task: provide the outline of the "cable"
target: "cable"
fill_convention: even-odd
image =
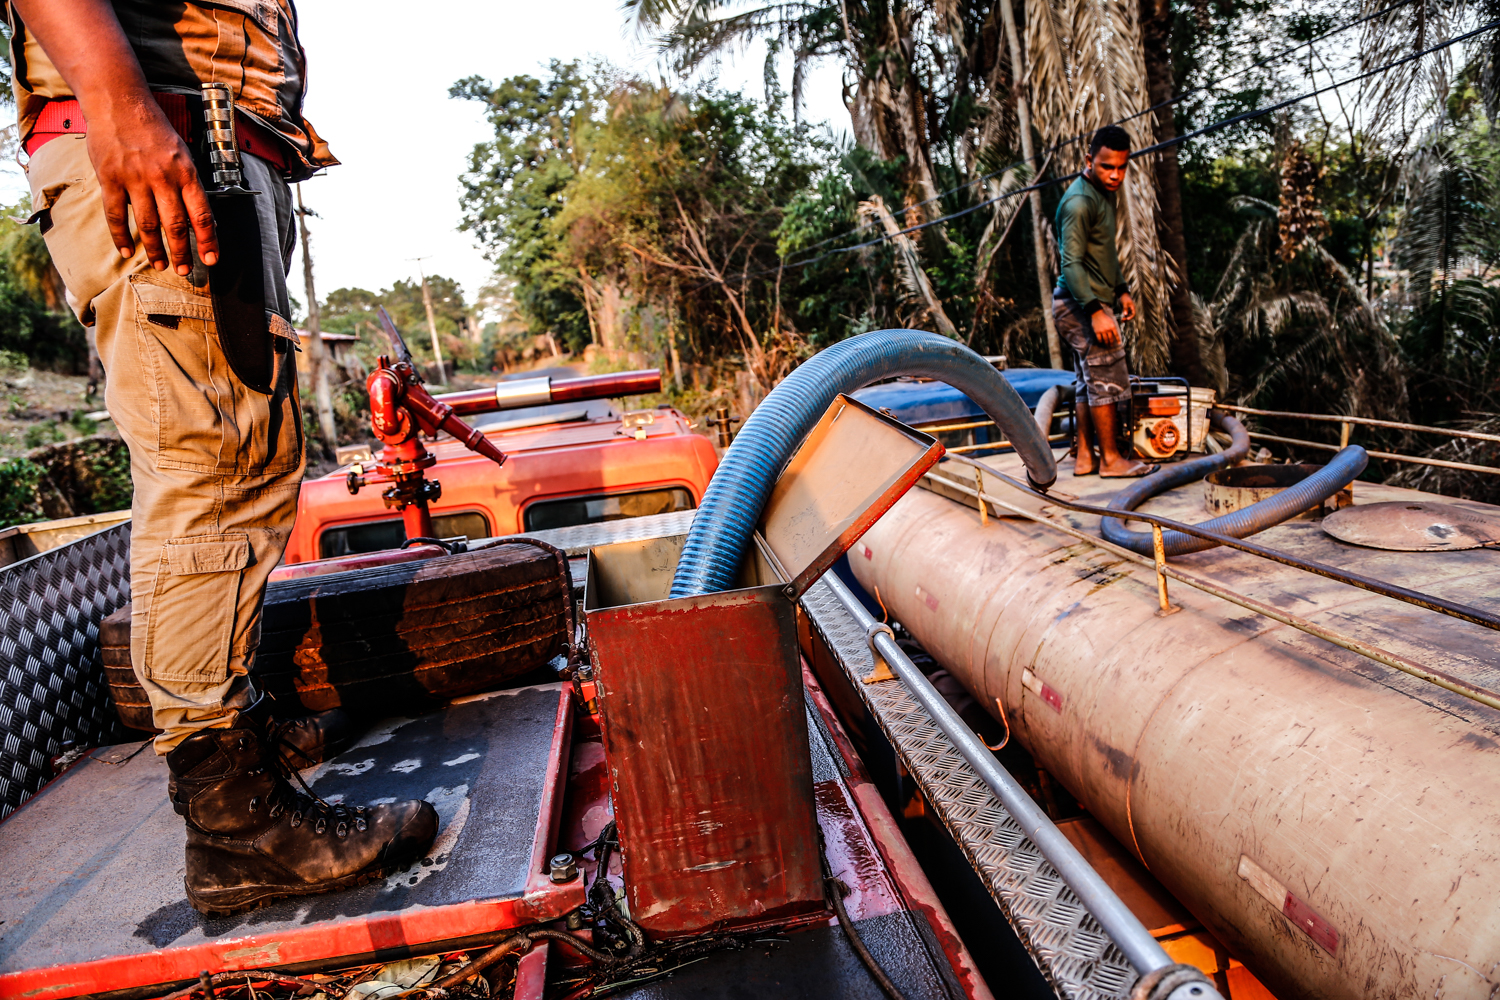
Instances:
[[[885,995],[891,1000],[906,1000],[905,996],[869,951],[848,913],[842,898],[851,892],[850,888],[840,879],[833,875],[826,853],[826,846],[820,833],[820,859],[826,895],[834,910],[840,926],[850,946]]]
[[[1183,101],[1189,97],[1216,88],[1225,81],[1254,69],[1263,67],[1328,38],[1408,5],[1415,0],[1397,0],[1397,2],[1308,40],[1285,49],[1151,106],[1120,119],[1100,126],[1119,125]],[[1027,161],[1021,160],[953,187],[923,201],[911,204],[894,211],[892,215],[901,216],[911,209],[920,208],[1024,165]],[[877,224],[873,221],[801,248],[793,253],[802,253],[871,228]],[[1039,156],[1056,152],[1093,134],[1093,131],[1063,139],[1053,146],[1037,152]]]
[[[1261,108],[1215,122],[1171,139],[1131,152],[1131,159],[1173,147],[1202,136],[1282,109],[1423,57],[1469,39],[1500,26],[1500,19],[1496,19],[1466,33],[1367,71]],[[804,267],[828,258],[883,243],[895,237],[912,233],[962,217],[1004,200],[1078,178],[1082,172],[1073,173],[1049,179],[990,198],[963,209],[857,244],[832,250],[812,258],[749,272],[742,277],[754,277],[794,268]],[[705,282],[697,288],[705,287],[711,282]]]

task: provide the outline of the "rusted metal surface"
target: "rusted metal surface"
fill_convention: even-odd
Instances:
[[[644,578],[655,583],[657,594],[643,589],[635,570],[613,573],[612,555],[623,555],[634,568],[649,542],[597,548],[591,554],[585,612],[631,918],[654,936],[686,936],[721,927],[784,919],[824,909],[806,721],[802,701],[794,608],[778,584],[674,600],[660,600],[670,587],[670,568]],[[614,580],[635,580],[635,589],[613,589]]]
[[[1216,517],[1250,506],[1302,481],[1322,467],[1308,464],[1267,464],[1236,466],[1211,472],[1204,480],[1204,500],[1207,511]],[[1346,487],[1327,502],[1330,509],[1341,508],[1353,503],[1352,488]],[[1324,505],[1317,505],[1297,516],[1310,517],[1319,512]]]
[[[1157,613],[1160,618],[1179,609],[1165,602],[1165,578],[1171,577],[1202,591],[1331,643],[1491,708],[1500,708],[1500,691],[1478,685],[1426,664],[1420,663],[1369,642],[1290,613],[1192,573],[1167,565],[1160,541],[1161,525],[1153,521],[1152,526],[1158,548],[1155,566],[1162,606]],[[977,495],[983,503],[1049,524],[1058,530],[1099,547],[1126,561],[1144,565],[1153,565],[1137,554],[1067,525],[1050,522],[988,493],[978,492],[940,475],[929,475],[928,482],[941,494],[955,493]],[[1091,509],[1085,506],[1069,504],[1068,509]],[[1044,684],[1038,688],[1044,692],[1048,690]]]
[[[1410,502],[1400,501],[1362,505],[1342,511],[1325,519],[1322,528],[1335,538],[1351,544],[1395,551],[1451,551],[1500,545],[1500,510],[1492,516],[1477,510],[1434,501],[1422,500]]]
[[[1500,661],[1493,632],[1224,548],[1181,557],[1166,569],[1259,606],[1255,616],[1197,587],[1172,593],[1183,612],[1161,619],[1153,569],[1098,541],[1096,516],[1110,484],[1075,478],[1057,484],[1070,498],[980,527],[977,512],[921,490],[903,499],[864,539],[854,573],[984,705],[999,696],[1015,736],[1278,997],[1491,997],[1490,972],[1500,945],[1500,712],[1315,638],[1320,627],[1416,663],[1437,663],[1461,683],[1486,692],[1500,688]],[[1441,600],[1461,595],[1490,615],[1500,602],[1500,563],[1485,551],[1392,555],[1341,545],[1312,522],[1289,522],[1266,531],[1265,541],[1298,562],[1337,564],[1365,577],[1393,575]],[[1184,488],[1153,501],[1155,515],[1193,517],[1197,490]],[[1361,484],[1362,500],[1431,500],[1413,491]],[[1283,890],[1266,890],[1241,871],[1244,855]],[[1295,617],[1305,632],[1276,624]]]
[[[442,558],[372,567],[360,572],[279,581],[268,586],[262,621],[261,644],[251,673],[262,689],[313,711],[344,707],[380,712],[436,707],[443,700],[489,689],[544,665],[564,650],[571,597],[557,556],[518,539]],[[107,680],[125,725],[150,732],[149,706],[131,668],[129,603],[101,623],[100,641]]]
[[[332,895],[285,901],[230,918],[205,918],[191,909],[181,892],[184,827],[167,798],[165,761],[148,750],[113,764],[97,751],[0,825],[0,856],[26,876],[13,880],[0,897],[0,997],[58,998],[133,990],[119,995],[157,996],[198,978],[199,972],[279,967],[313,971],[402,958],[488,941],[507,928],[557,919],[583,903],[583,880],[558,886],[543,873],[560,807],[572,714],[569,692],[554,685],[477,696],[421,719],[393,718],[373,728],[358,745],[305,775],[315,793],[363,802],[378,794],[430,799],[440,812],[440,832],[428,858],[373,884]]]
[[[1491,629],[1500,630],[1500,615],[1434,594],[1415,591],[1351,569],[1338,568],[1313,559],[1210,531],[1185,521],[1138,510],[1127,512],[1106,509],[1101,503],[1108,499],[1108,492],[1095,504],[1071,502],[1056,492],[1043,494],[1031,489],[1024,482],[991,466],[953,455],[951,460],[978,468],[1026,496],[1040,500],[1047,506],[1093,516],[1108,516],[1145,522],[1213,541],[1223,547],[1253,554],[1261,558]],[[1415,491],[1395,489],[1418,499],[1431,498]],[[1377,498],[1379,494],[1366,486],[1361,491]],[[973,495],[972,487],[959,485],[960,491]],[[1393,568],[1392,575],[1401,575]]]
[[[807,436],[780,476],[765,507],[761,531],[795,599],[814,581],[944,454],[936,439],[913,430],[846,395],[837,398]]]

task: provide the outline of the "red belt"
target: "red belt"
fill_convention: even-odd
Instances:
[[[29,157],[48,142],[62,135],[88,133],[87,123],[77,99],[50,100],[43,108],[33,129],[23,145]],[[239,147],[243,152],[256,155],[286,173],[290,166],[287,149],[279,135],[267,127],[237,111],[235,117],[235,129]],[[191,145],[202,125],[193,112],[197,102],[186,95],[173,93],[153,93],[174,129]]]

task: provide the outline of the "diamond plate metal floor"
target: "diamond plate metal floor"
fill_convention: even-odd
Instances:
[[[813,625],[833,653],[926,798],[988,888],[1003,913],[1058,994],[1070,1000],[1098,1000],[1127,997],[1136,975],[1127,960],[1006,810],[898,680],[868,685],[860,682],[875,669],[865,635],[822,581],[805,593],[801,603]]]
[[[585,556],[591,547],[621,542],[656,538],[688,533],[696,510],[681,511],[529,532],[516,536],[500,536],[492,541],[503,541],[505,537],[528,537],[544,541],[557,547],[571,557]],[[492,540],[476,541],[473,547],[481,547]]]

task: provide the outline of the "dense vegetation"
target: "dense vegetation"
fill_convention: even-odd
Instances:
[[[605,67],[553,62],[542,75],[457,82],[452,96],[483,103],[496,137],[475,149],[462,201],[465,223],[512,285],[519,319],[570,344],[646,352],[669,366],[716,363],[770,385],[805,353],[849,335],[900,324],[936,329],[1018,364],[1049,364],[1046,294],[1057,272],[1050,220],[1066,180],[1081,166],[1082,134],[1121,119],[1141,148],[1387,65],[1486,23],[1487,10],[1428,0],[1400,4],[1312,2],[1289,14],[1263,0],[978,2],[631,2],[627,9],[684,77],[755,38],[770,44],[764,97],[722,92],[710,82],[665,87]],[[1248,405],[1468,427],[1497,420],[1497,255],[1494,31],[1135,161],[1123,198],[1121,252],[1143,315],[1128,332],[1135,371],[1182,373]],[[820,58],[842,65],[851,139],[841,142],[798,121],[803,67]],[[1426,451],[1435,441],[1384,431],[1364,439],[1397,450]],[[1490,464],[1498,455],[1484,444],[1446,447],[1441,453]],[[788,94],[773,70],[778,53],[791,53],[796,68]],[[1476,482],[1444,473],[1447,487],[1471,492]],[[1040,183],[1036,206],[1017,189]],[[1304,424],[1279,433],[1316,437]]]
[[[1057,271],[1051,218],[1065,182],[1081,166],[1082,136],[1108,121],[1123,121],[1140,149],[1341,80],[1362,79],[1135,160],[1123,197],[1121,253],[1142,314],[1127,332],[1136,372],[1180,372],[1246,405],[1495,430],[1500,426],[1500,321],[1496,31],[1422,54],[1500,14],[1495,0],[1311,0],[1288,7],[1263,0],[784,0],[628,0],[624,15],[659,42],[668,76],[642,80],[601,63],[550,62],[533,75],[456,81],[451,96],[480,105],[493,130],[462,175],[461,222],[495,265],[495,282],[470,299],[448,278],[428,276],[434,320],[449,364],[483,373],[543,348],[574,353],[594,344],[595,364],[658,363],[711,393],[757,397],[809,352],[848,336],[895,325],[935,329],[1017,364],[1049,365],[1049,291]],[[0,346],[54,370],[84,371],[87,351],[35,229],[12,226],[0,238]],[[338,289],[321,304],[323,329],[360,335],[363,355],[379,349],[374,309],[387,307],[422,360],[432,356],[420,283],[400,282],[388,290]],[[840,67],[848,116],[833,133],[800,120],[806,68],[818,60]],[[1364,443],[1470,462],[1500,464],[1491,445],[1361,430]],[[729,93],[712,83],[714,60],[742,53],[751,41],[768,48],[764,93]],[[1408,469],[1403,481],[1496,499],[1495,478]],[[359,387],[352,377],[339,389],[341,424],[359,422]],[[1328,439],[1319,428],[1280,423],[1273,433]]]

